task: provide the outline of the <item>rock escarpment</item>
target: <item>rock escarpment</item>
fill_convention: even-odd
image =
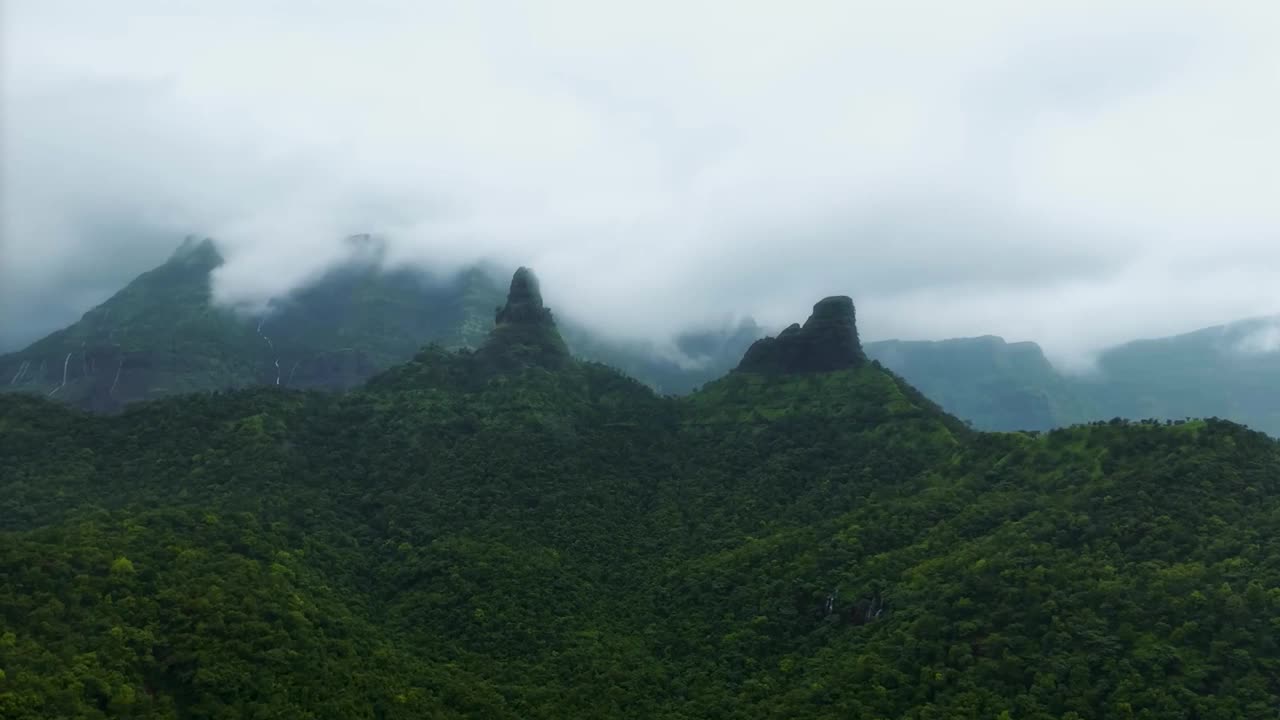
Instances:
[[[790,374],[835,371],[865,364],[867,360],[859,341],[856,327],[854,306],[850,297],[833,295],[818,302],[804,325],[794,324],[784,330],[776,337],[760,339],[751,345],[736,371],[770,374]]]
[[[570,353],[558,331],[551,310],[544,305],[537,278],[529,268],[521,267],[515,273],[512,279],[506,303],[495,312],[495,325],[487,341],[476,353],[479,357],[504,367],[532,366],[559,367],[570,361]]]

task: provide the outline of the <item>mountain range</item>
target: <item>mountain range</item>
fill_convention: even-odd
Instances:
[[[480,341],[454,351],[433,344],[343,394],[277,386],[270,351],[255,359],[259,379],[238,390],[169,396],[110,415],[83,413],[45,396],[0,394],[0,716],[7,718],[564,718],[1025,718],[1029,720],[1270,718],[1280,701],[1280,442],[1223,420],[1094,423],[1040,433],[974,431],[873,358],[860,343],[851,298],[823,298],[807,321],[751,343],[732,371],[684,396],[664,396],[606,365],[573,357],[531,271],[520,269]],[[229,319],[211,315],[184,340]],[[233,323],[249,348],[260,336]]]
[[[433,342],[449,349],[479,346],[504,295],[493,268],[474,267],[442,280],[411,269],[382,269],[374,239],[351,237],[353,259],[252,315],[213,303],[209,276],[223,261],[212,240],[188,238],[163,265],[143,274],[74,324],[13,353],[0,356],[0,389],[41,393],[89,410],[114,412],[128,403],[183,393],[260,384],[347,391]],[[1041,430],[1114,417],[1172,419],[1222,417],[1280,436],[1280,318],[1256,318],[1167,338],[1129,342],[1102,352],[1092,373],[1074,374],[1058,371],[1033,342],[1008,343],[996,336],[935,341],[881,341],[866,343],[866,354],[906,378],[949,411],[981,430]],[[614,366],[663,393],[683,394],[726,373],[766,330],[749,319],[735,325],[683,333],[667,348],[603,337],[579,325],[560,323],[572,354]]]

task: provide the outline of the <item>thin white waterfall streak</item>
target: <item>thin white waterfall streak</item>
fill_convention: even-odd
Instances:
[[[266,318],[261,318],[256,329],[257,334],[265,341],[274,356],[274,346],[270,338],[262,333],[262,328]],[[279,361],[278,357],[274,357],[273,361],[276,372],[275,385],[280,385],[280,378],[281,374]]]
[[[73,353],[69,352],[64,360],[64,370],[61,384],[49,393],[50,397],[66,385],[69,360]]]
[[[114,399],[114,392],[118,383],[123,365],[123,355],[121,355],[113,381],[109,389],[108,394],[109,397]]]
[[[10,384],[13,385],[17,383],[25,373],[30,365],[30,360],[24,360],[20,365],[18,370]]]

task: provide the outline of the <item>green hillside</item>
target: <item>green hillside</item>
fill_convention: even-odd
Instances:
[[[861,352],[847,297],[823,300],[807,324],[754,344],[737,370],[686,398],[664,397],[607,367],[571,358],[530,274],[521,272],[488,338],[472,351],[430,347],[350,394],[321,394],[271,386],[145,402],[113,418],[85,413],[24,393],[0,399],[0,717],[283,718],[1055,718],[1272,718],[1280,702],[1280,450],[1272,439],[1225,421],[1096,424],[1038,434],[973,432]]]
[[[481,270],[468,271],[444,283],[432,284],[413,271],[383,271],[372,263],[356,260],[338,267],[258,314],[241,313],[211,301],[210,276],[224,261],[212,241],[188,238],[164,264],[143,274],[71,326],[50,335],[23,350],[0,357],[1,390],[38,393],[90,410],[113,411],[129,403],[186,393],[258,385],[345,389],[363,382],[374,373],[408,357],[429,341],[457,348],[480,342],[491,325],[493,308],[501,302],[501,290]],[[357,236],[352,244],[369,241]]]
[[[88,410],[113,413],[129,403],[191,393],[260,385],[332,390],[347,390],[392,366],[406,361],[431,342],[453,349],[480,345],[493,325],[495,308],[503,303],[503,291],[487,271],[474,267],[440,281],[415,270],[381,268],[378,243],[366,235],[349,238],[353,257],[313,281],[274,301],[261,313],[241,313],[211,301],[210,276],[224,261],[212,241],[188,238],[165,264],[143,274],[77,322],[17,352],[0,356],[0,391],[37,393]],[[579,325],[569,325],[565,333],[575,354],[617,367],[664,393],[683,393],[724,373],[762,332],[750,321],[732,328],[687,332],[676,338],[674,358],[650,344],[606,339]]]
[[[248,320],[210,302],[208,277],[223,261],[211,242],[188,238],[163,265],[144,273],[104,303],[88,311],[77,323],[43,338],[22,351],[0,356],[0,373],[3,389],[37,392],[78,406],[107,411],[129,401],[187,392],[245,385],[266,379],[265,353]]]
[[[76,323],[14,353],[0,356],[0,390],[42,394],[84,409],[113,412],[132,402],[189,393],[260,385],[348,391],[434,342],[450,349],[479,347],[493,324],[494,309],[502,303],[502,289],[487,271],[474,267],[442,281],[410,269],[385,270],[378,261],[378,243],[366,235],[350,238],[354,257],[254,314],[239,313],[210,301],[210,275],[223,261],[212,241],[187,240],[164,265],[143,274]],[[1103,352],[1096,373],[1074,376],[1055,369],[1035,342],[1008,343],[994,336],[933,341],[879,341],[866,344],[866,355],[904,377],[949,412],[983,430],[1041,430],[1116,417],[1168,419],[1217,415],[1280,437],[1280,335],[1275,318],[1259,318],[1169,338],[1131,342]],[[750,320],[683,332],[667,347],[650,342],[617,340],[571,322],[560,326],[572,355],[613,366],[663,394],[685,394],[725,374],[765,331]]]
[[[1082,390],[1102,412],[1123,416],[1178,418],[1211,415],[1227,417],[1280,437],[1280,341],[1280,318],[1267,317],[1217,326],[1173,337],[1131,342],[1111,349],[1100,356],[1098,376],[1084,379]]]
[[[880,341],[867,344],[867,354],[901,374],[944,407],[983,430],[1042,430],[1103,417],[1089,402],[1076,380],[1060,373],[1050,364],[1038,345],[1028,342],[1008,343],[995,335],[939,341]]]
[[[1077,375],[1063,373],[1052,366],[1035,343],[1008,343],[995,336],[937,341],[881,341],[867,344],[867,355],[894,369],[951,412],[973,423],[976,428],[996,430],[1039,430],[1114,417],[1172,419],[1215,416],[1226,418],[1280,437],[1280,321],[1276,318],[1256,318],[1171,337],[1125,343],[1102,352],[1092,373]]]

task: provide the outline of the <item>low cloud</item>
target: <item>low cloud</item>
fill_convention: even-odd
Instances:
[[[162,260],[187,232],[215,236],[228,259],[214,286],[220,300],[254,306],[305,281],[342,256],[345,236],[370,231],[389,240],[387,263],[419,265],[443,273],[478,261],[534,266],[557,312],[619,337],[664,341],[686,326],[719,324],[745,313],[774,328],[804,317],[814,300],[835,293],[854,296],[864,337],[935,338],[992,333],[1039,341],[1063,364],[1079,365],[1104,344],[1280,311],[1280,209],[1272,197],[1280,179],[1280,10],[1263,2],[1244,8],[1173,2],[1099,3],[815,3],[793,8],[692,2],[606,8],[597,3],[307,3],[305,12],[265,3],[130,2],[95,4],[16,0],[3,6],[0,304],[10,346],[70,321],[131,276]]]
[[[1235,348],[1238,352],[1252,355],[1265,354],[1280,352],[1280,320],[1269,322],[1254,330],[1238,341]]]

